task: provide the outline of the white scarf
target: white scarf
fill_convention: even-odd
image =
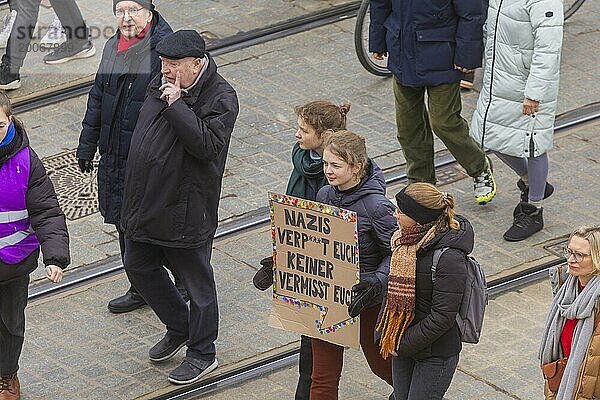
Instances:
[[[564,357],[560,339],[563,328],[567,319],[579,319],[573,335],[571,352],[564,372],[556,398],[558,400],[572,399],[577,383],[578,375],[593,333],[597,302],[600,297],[600,277],[594,276],[586,285],[582,291],[578,294],[578,279],[570,274],[555,296],[550,307],[538,355],[542,364],[552,362]]]

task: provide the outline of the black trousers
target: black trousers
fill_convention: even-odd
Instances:
[[[30,45],[31,39],[37,22],[41,0],[11,0],[10,8],[17,11],[16,19],[7,44],[6,52],[2,58],[2,63],[9,64],[15,72],[22,67],[27,53],[31,50]],[[51,5],[65,30],[69,43],[87,43],[89,34],[88,30],[78,6],[74,0],[50,0]]]
[[[301,338],[301,344],[299,358],[299,378],[294,400],[310,400],[310,390],[312,382],[312,342],[310,337],[302,335]]]
[[[6,377],[16,373],[19,367],[18,363],[23,346],[25,329],[25,316],[24,311],[27,304],[28,294],[29,275],[24,276],[0,283],[0,376]]]
[[[168,264],[164,266],[172,272],[176,288],[184,298],[188,296],[185,288],[179,277]],[[118,224],[114,226],[117,228],[121,259],[124,260],[125,246],[125,237]],[[138,294],[140,292],[130,283],[130,287],[128,291],[134,293]]]
[[[218,309],[216,288],[213,271],[210,261],[212,249],[212,240],[207,241],[197,248],[181,249],[131,241],[125,239],[125,249],[124,266],[129,279],[166,327],[168,335],[188,339],[187,356],[195,359],[212,360],[215,356],[215,342],[218,332]],[[163,265],[169,265],[181,279],[190,297],[190,306],[189,310],[181,295],[175,287]]]

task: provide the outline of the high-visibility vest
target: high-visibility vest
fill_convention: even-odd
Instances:
[[[22,261],[37,249],[40,245],[31,225],[26,204],[26,195],[29,183],[30,165],[30,149],[26,147],[0,166],[0,259],[6,264],[16,264]]]

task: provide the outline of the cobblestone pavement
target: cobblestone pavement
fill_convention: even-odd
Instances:
[[[541,281],[501,295],[491,300],[486,310],[483,333],[480,343],[476,345],[465,344],[461,353],[459,365],[444,399],[453,400],[472,400],[476,399],[495,400],[530,400],[543,398],[543,381],[539,367],[537,356],[538,347],[549,303],[551,299],[551,291],[548,281]],[[294,385],[297,380],[297,366],[293,366],[245,383],[214,393],[197,397],[197,399],[226,400],[236,398],[268,400],[292,399],[294,395]],[[387,399],[390,393],[389,386],[371,373],[363,355],[358,350],[347,350],[345,354],[344,367],[340,384],[339,398],[344,400]]]
[[[294,106],[318,98],[326,98],[338,102],[349,101],[353,104],[349,114],[349,128],[365,136],[370,156],[385,170],[393,169],[405,161],[395,138],[395,123],[390,80],[375,77],[365,72],[355,58],[352,41],[353,19],[221,56],[217,58],[222,74],[229,79],[238,91],[242,107],[231,144],[219,213],[222,222],[251,212],[266,205],[266,191],[284,191],[290,168],[290,153],[296,121],[292,111]],[[598,55],[584,53],[600,36],[590,15],[600,15],[599,3],[588,2],[569,22],[566,29],[559,109],[559,113],[596,101],[600,83],[592,78],[598,73],[600,63],[590,64],[590,59]],[[19,115],[28,126],[32,144],[42,157],[51,157],[71,151],[76,147],[85,106],[86,95],[61,103]],[[73,268],[99,261],[118,252],[116,233],[112,226],[103,225],[98,213],[68,223],[73,239]],[[80,175],[72,163],[71,183],[88,190],[96,178]],[[464,113],[467,118],[472,114],[478,93],[473,91],[463,93]],[[496,201],[479,214],[486,222],[500,217],[496,211],[501,201]],[[443,150],[443,145],[436,140],[436,150]],[[502,262],[502,252],[493,246]],[[470,190],[465,185],[465,194]]]
[[[176,0],[178,1],[154,0],[155,7],[175,29],[195,29],[203,33],[207,38],[220,39],[282,22],[289,19],[350,2],[346,0],[261,0],[243,1],[221,0]],[[98,52],[94,57],[53,66],[44,64],[42,58],[52,49],[44,49],[39,46],[39,40],[46,32],[55,15],[52,10],[41,7],[36,32],[21,72],[24,87],[10,93],[17,98],[30,95],[38,91],[70,83],[88,79],[96,72],[102,49],[106,41],[114,32],[115,18],[112,12],[112,0],[76,0],[81,12],[90,30],[90,34]],[[7,13],[8,7],[4,6],[2,11]]]
[[[221,72],[237,88],[242,106],[239,120],[234,132],[221,201],[220,218],[224,222],[266,206],[267,190],[283,191],[290,168],[289,160],[296,120],[292,107],[317,98],[352,102],[349,128],[365,136],[371,156],[386,170],[392,170],[404,161],[396,143],[391,82],[366,73],[355,58],[352,41],[353,20],[348,20],[216,58]],[[28,307],[28,325],[21,369],[25,399],[80,399],[133,398],[168,387],[165,374],[179,363],[182,354],[161,366],[147,361],[147,349],[163,335],[163,327],[148,308],[125,315],[111,315],[105,308],[107,300],[125,291],[127,284],[122,274],[51,299],[35,302]],[[476,254],[491,278],[553,257],[545,247],[562,240],[574,225],[597,220],[600,206],[596,181],[600,173],[600,124],[594,124],[556,135],[555,147],[550,153],[550,180],[558,190],[545,204],[546,229],[524,242],[510,244],[500,238],[511,222],[511,214],[518,198],[514,177],[501,163],[495,162],[499,193],[491,204],[481,208],[473,203],[470,179],[461,179],[445,186],[458,197],[459,211],[473,221],[477,234]],[[539,334],[534,328],[548,301],[543,288],[531,293],[528,289],[496,299],[487,314],[489,334],[476,348],[466,348],[448,398],[539,398],[539,383],[534,355]],[[295,341],[298,336],[266,328],[270,294],[255,291],[249,283],[259,260],[269,252],[268,228],[216,243],[213,260],[218,285],[221,319],[218,353],[220,364],[225,367]],[[598,100],[600,55],[591,51],[600,38],[596,23],[600,14],[600,3],[588,1],[566,26],[562,66],[559,112],[564,112]],[[48,164],[76,148],[86,97],[81,97],[19,115],[28,126],[32,145]],[[69,221],[73,261],[70,272],[118,254],[116,231],[97,214]],[[388,388],[370,379],[360,354],[349,350],[344,376],[342,398],[366,398],[365,393],[373,393],[373,398],[384,398]],[[288,398],[296,378],[280,370],[267,382],[281,398]],[[266,400],[269,394],[258,381],[232,391],[247,399],[257,392]],[[463,94],[465,117],[470,117],[478,94],[474,91]],[[26,92],[44,86],[49,74],[26,80]],[[89,188],[94,180],[72,173],[69,179],[82,180],[78,185]],[[88,5],[82,0],[83,15],[94,15]],[[328,2],[302,1],[314,8]],[[87,63],[67,64],[72,71]],[[388,190],[390,197],[400,188],[397,184]],[[174,27],[186,26],[183,20],[174,20]],[[508,355],[514,355],[521,363],[513,363]],[[42,271],[38,269],[33,278],[40,279]],[[530,317],[531,323],[514,315]],[[435,149],[444,151],[438,141]],[[226,2],[213,2],[220,7]]]

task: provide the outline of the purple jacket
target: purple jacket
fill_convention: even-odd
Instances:
[[[26,133],[19,126],[13,140],[7,146],[0,148],[0,182],[2,189],[2,196],[0,196],[0,248],[0,281],[10,280],[32,272],[37,266],[40,245],[42,251],[44,265],[56,265],[64,269],[70,263],[68,234],[64,215],[59,207],[55,191],[42,163],[36,153],[30,148]],[[16,243],[7,246],[7,237],[17,232],[22,232],[10,240]],[[27,215],[22,219],[19,215]]]

